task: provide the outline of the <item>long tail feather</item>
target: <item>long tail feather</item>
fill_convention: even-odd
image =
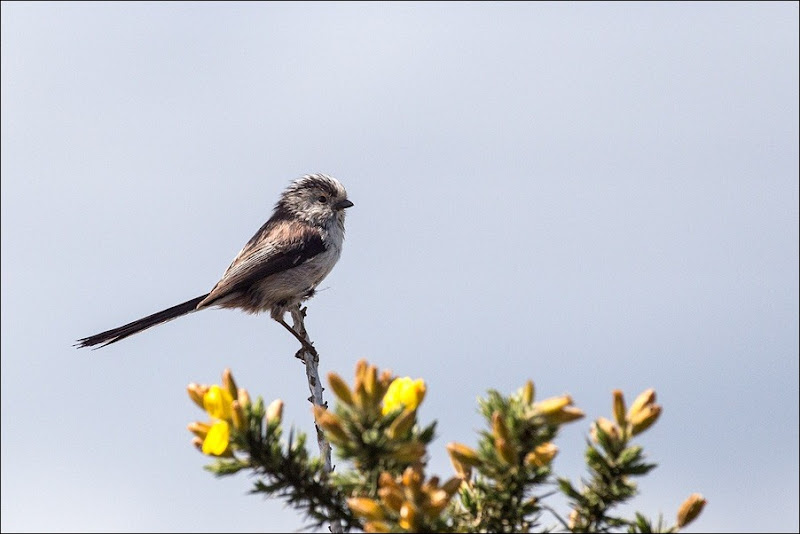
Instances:
[[[160,324],[189,313],[195,311],[199,302],[206,298],[208,293],[185,302],[116,328],[78,340],[76,344],[77,348],[89,347],[97,345],[104,346],[111,344],[156,325]]]

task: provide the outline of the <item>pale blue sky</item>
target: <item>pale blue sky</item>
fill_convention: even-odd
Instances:
[[[345,184],[353,201],[342,259],[309,306],[308,327],[322,355],[321,369],[349,377],[358,358],[429,382],[421,419],[439,419],[439,436],[432,446],[429,473],[451,474],[444,447],[451,440],[473,443],[480,421],[474,400],[489,387],[510,393],[532,377],[542,397],[569,392],[590,417],[610,414],[610,390],[621,387],[629,398],[649,386],[656,389],[665,414],[641,440],[658,469],[642,480],[633,508],[670,518],[690,492],[702,492],[710,503],[691,531],[798,531],[798,3],[506,3],[201,3],[2,3],[2,531],[286,531],[303,525],[296,512],[247,494],[252,482],[243,476],[218,481],[201,469],[207,460],[193,449],[185,424],[202,416],[184,393],[187,382],[215,382],[226,365],[252,393],[286,401],[285,418],[307,432],[312,428],[303,369],[293,357],[296,342],[268,317],[216,310],[194,314],[98,351],[76,351],[73,341],[205,293],[269,214],[279,193],[292,179],[309,172],[331,173]],[[586,420],[563,433],[555,469],[574,478],[581,476]]]

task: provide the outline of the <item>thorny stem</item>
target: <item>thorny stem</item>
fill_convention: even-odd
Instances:
[[[312,404],[326,407],[323,397],[323,389],[318,371],[319,355],[313,346],[304,325],[304,318],[306,314],[306,308],[301,309],[299,304],[289,309],[293,322],[293,328],[289,327],[284,321],[279,321],[293,333],[302,344],[302,348],[298,351],[297,356],[304,362],[311,396],[309,400]],[[333,471],[331,459],[331,448],[322,431],[315,423],[318,445],[326,474]],[[343,533],[343,528],[339,520],[333,520],[330,526],[330,531],[336,533]]]
[[[303,329],[303,336],[294,328],[290,326],[281,318],[275,320],[283,326],[300,342],[303,347],[295,356],[303,361],[305,359],[304,355],[306,352],[312,355],[317,361],[319,357],[317,352],[312,343],[308,339],[307,333],[305,331],[302,322],[302,318],[300,324]]]

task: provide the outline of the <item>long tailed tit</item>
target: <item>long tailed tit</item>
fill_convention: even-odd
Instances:
[[[271,217],[247,243],[210,292],[185,302],[122,326],[78,340],[77,347],[103,346],[116,342],[146,329],[192,312],[215,306],[223,308],[237,308],[249,313],[269,311],[271,316],[286,328],[306,346],[307,342],[284,321],[283,316],[288,309],[313,296],[317,286],[330,272],[339,259],[344,238],[345,209],[353,206],[343,186],[334,178],[323,174],[305,175],[291,184],[282,194]]]

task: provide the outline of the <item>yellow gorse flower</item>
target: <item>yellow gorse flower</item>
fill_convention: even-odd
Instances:
[[[202,445],[202,453],[210,455],[221,455],[227,450],[230,439],[230,425],[225,421],[220,420],[216,422],[210,427]]]
[[[228,421],[232,421],[232,406],[233,398],[229,391],[217,385],[212,385],[204,395],[203,400],[204,408],[209,415],[214,418]]]
[[[246,390],[238,388],[229,369],[224,369],[222,385],[215,385],[209,386],[192,383],[187,386],[187,391],[191,399],[209,414],[211,420],[206,423],[198,422],[191,423],[188,428],[196,437],[194,443],[205,454],[217,456],[231,454],[231,434],[233,430],[241,430],[247,427],[245,408],[250,406],[249,395]]]
[[[415,410],[424,398],[426,391],[426,387],[425,382],[421,379],[413,380],[409,377],[397,378],[391,382],[387,391],[383,398],[382,414],[385,415],[394,411],[402,406],[406,410]]]

